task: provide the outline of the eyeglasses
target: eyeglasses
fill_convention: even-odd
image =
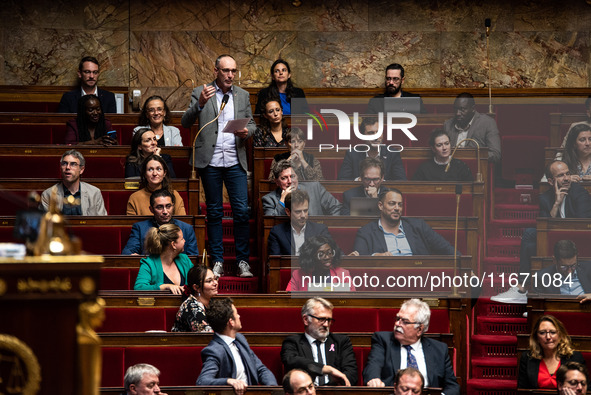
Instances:
[[[372,183],[377,184],[381,179],[381,177],[377,178],[375,178],[363,177],[362,180],[363,182],[368,184],[374,182]]]
[[[403,325],[420,324],[419,322],[414,322],[407,320],[409,319],[403,318],[397,315],[395,318],[395,323],[397,322],[401,322],[402,324]]]
[[[164,110],[164,108],[159,107],[157,108],[149,108],[148,107],[147,112],[151,114],[158,113],[162,113]]]
[[[537,331],[538,335],[543,337],[548,335],[553,336],[557,334],[557,331],[547,330],[545,331]]]
[[[98,70],[90,71],[92,70],[82,70],[82,73],[86,75],[91,75],[91,74],[96,76],[97,74],[98,76],[99,72]]]
[[[561,271],[574,270],[579,266],[578,261],[577,263],[570,265],[558,265],[558,267]]]
[[[326,317],[317,317],[313,315],[309,314],[307,314],[308,316],[313,318],[317,320],[320,324],[324,324],[324,323],[328,322],[329,325],[334,323],[335,321],[335,319]]]
[[[62,167],[67,167],[68,165],[72,168],[76,168],[79,167],[79,163],[75,162],[71,162],[63,161],[60,163]]]
[[[318,259],[329,258],[331,258],[335,256],[335,250],[333,249],[334,250],[322,251],[318,251],[317,256]]]
[[[229,68],[219,69],[218,67],[218,71],[220,71],[225,74],[229,74],[231,72],[232,74],[236,74],[237,73],[237,69],[227,69]]]

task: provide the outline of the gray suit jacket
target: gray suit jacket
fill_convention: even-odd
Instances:
[[[309,203],[309,216],[328,215],[339,215],[341,211],[341,203],[318,182],[306,182],[298,184],[298,189],[304,190],[308,192],[310,198]],[[285,208],[280,202],[281,192],[278,187],[275,191],[269,193],[262,198],[263,210],[264,215],[270,215],[277,216],[286,215]]]
[[[498,162],[501,158],[501,144],[499,132],[497,125],[494,119],[487,115],[475,112],[473,120],[467,134],[467,138],[471,138],[477,141],[481,147],[488,147],[489,161]],[[459,133],[454,126],[455,118],[450,118],[444,122],[443,129],[449,134],[451,144],[455,147],[458,141]],[[472,142],[468,141],[466,146],[471,147],[475,146]]]
[[[199,86],[192,91],[191,98],[191,102],[189,108],[183,115],[181,122],[183,127],[190,128],[197,120],[199,129],[208,122],[214,119],[218,115],[217,101],[215,96],[208,100],[203,109],[199,110],[198,103],[203,86]],[[204,128],[197,138],[195,144],[195,167],[200,168],[204,168],[208,166],[214,153],[214,150],[218,134],[218,126],[217,121]],[[249,122],[247,126],[248,132],[248,138],[253,134],[256,129],[256,125],[253,120],[249,96],[248,92],[236,86],[233,86],[234,114],[234,119],[249,118]],[[245,145],[245,139],[235,137],[236,147],[238,158],[241,166],[245,171],[248,169]],[[214,86],[214,82],[207,85]],[[192,165],[192,157],[189,163]]]
[[[104,201],[100,189],[90,184],[81,181],[80,184],[82,215],[89,216],[106,216],[107,212],[104,205]],[[58,208],[61,210],[63,206],[63,199],[64,195],[63,190],[63,184],[60,182],[42,192],[42,205],[45,210],[49,210],[49,203],[53,186],[57,187]]]

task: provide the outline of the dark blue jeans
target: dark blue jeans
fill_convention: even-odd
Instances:
[[[249,262],[249,214],[248,205],[247,172],[238,164],[230,167],[216,167],[208,166],[202,169],[198,169],[205,193],[207,210],[207,228],[209,245],[212,262],[223,261],[223,232],[222,228],[223,206],[223,185],[225,183],[232,209],[235,245],[237,262],[241,260]]]

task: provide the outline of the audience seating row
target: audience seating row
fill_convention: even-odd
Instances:
[[[29,192],[34,191],[40,194],[46,189],[58,183],[60,179],[23,178],[25,179],[9,178],[0,180],[1,187],[0,198],[1,203],[0,208],[0,215],[7,215],[14,216],[18,210],[23,210],[28,207],[26,198]],[[101,190],[106,209],[109,215],[126,215],[127,203],[130,195],[138,190],[138,182],[127,182],[124,178],[116,179],[100,178],[96,179],[88,178],[82,180]],[[185,209],[189,215],[199,215],[200,180],[174,179],[172,183],[172,188],[178,191],[184,202]]]
[[[538,217],[536,221],[537,237],[537,256],[552,256],[555,243],[560,240],[567,239],[572,240],[577,246],[579,256],[591,256],[591,245],[588,240],[591,240],[591,224],[589,219],[566,219],[556,218]]]
[[[122,382],[124,370],[120,370],[119,366],[129,366],[141,362],[153,364],[159,368],[161,372],[160,381],[172,385],[191,385],[195,383],[202,366],[200,355],[201,351],[211,340],[212,334],[155,334],[100,334],[103,342],[103,373],[101,386],[114,386]],[[271,371],[279,383],[285,372],[280,358],[281,344],[286,337],[294,333],[274,333],[267,331],[260,333],[246,333],[245,335],[253,351]],[[371,333],[362,333],[358,334],[347,332],[352,341],[357,362],[359,382],[363,383],[362,372],[363,368],[369,354],[371,343]],[[432,333],[426,336],[448,343],[450,356],[454,360],[453,335]]]

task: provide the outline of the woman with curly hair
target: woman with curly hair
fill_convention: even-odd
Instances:
[[[330,285],[339,283],[339,290],[350,290],[354,292],[355,288],[352,284],[350,274],[348,270],[339,267],[342,252],[336,243],[332,238],[324,236],[315,236],[305,240],[300,249],[299,262],[300,268],[293,271],[290,281],[285,291],[297,291],[320,290],[333,290]],[[340,280],[331,280],[332,276]]]
[[[533,328],[529,338],[529,351],[522,354],[520,359],[518,379],[518,388],[529,389],[557,389],[556,372],[560,366],[572,361],[585,364],[585,360],[580,352],[574,351],[570,337],[561,321],[551,315],[544,315],[538,319]]]
[[[579,124],[571,129],[568,135],[564,149],[564,155],[563,159],[569,168],[571,175],[571,181],[587,181],[591,180],[591,127],[586,124]]]
[[[260,122],[260,126],[255,132],[253,136],[253,141],[254,147],[284,147],[286,136],[290,129],[286,126],[284,121],[281,103],[278,100],[272,99],[263,104],[263,109],[264,108]]]

